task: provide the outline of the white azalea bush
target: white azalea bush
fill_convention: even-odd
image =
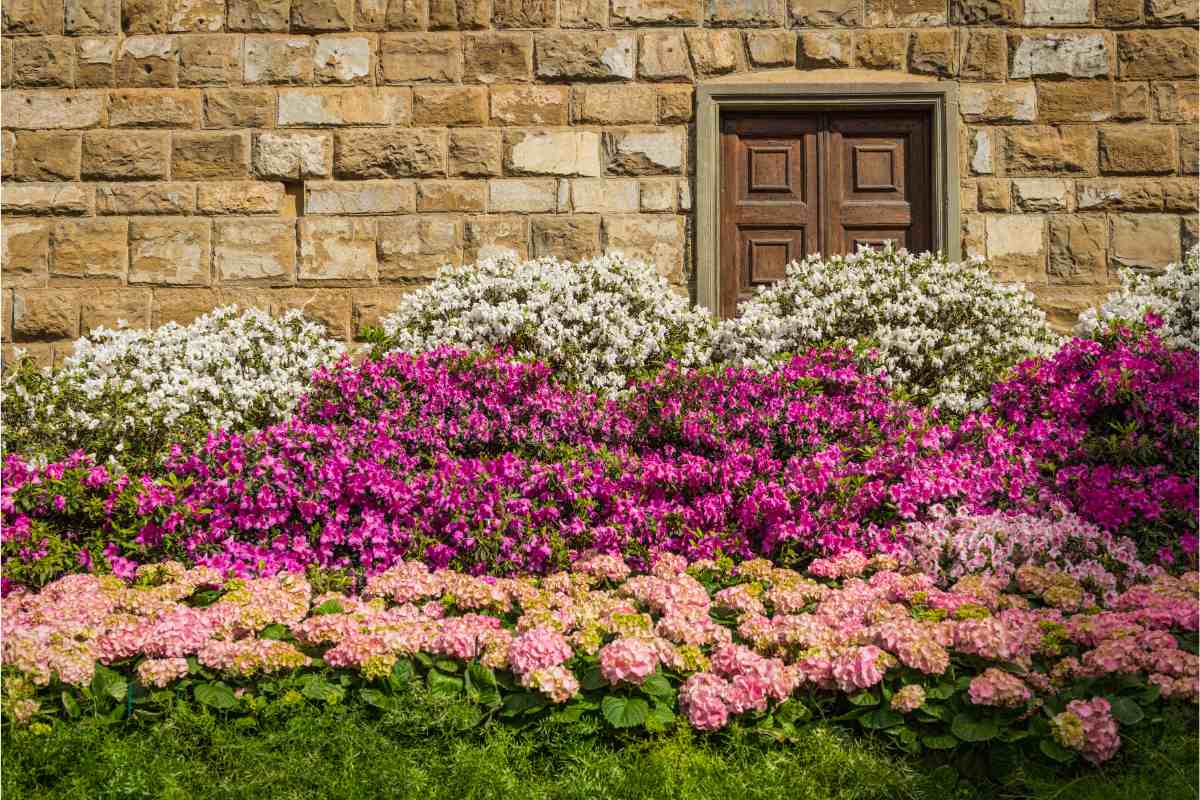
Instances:
[[[1079,335],[1092,336],[1109,327],[1113,322],[1130,323],[1143,322],[1147,314],[1152,314],[1163,321],[1159,333],[1168,347],[1200,349],[1200,245],[1191,249],[1182,263],[1170,264],[1163,273],[1155,275],[1141,273],[1131,269],[1120,270],[1120,288],[1111,293],[1099,309],[1089,309],[1080,316],[1076,331]]]
[[[73,352],[57,370],[41,369],[22,359],[4,379],[4,450],[21,454],[55,456],[82,448],[102,461],[112,457],[126,466],[146,465],[160,459],[174,441],[202,439],[208,431],[218,428],[241,431],[259,428],[285,418],[307,387],[313,370],[337,360],[344,347],[325,336],[323,328],[294,310],[276,319],[259,310],[241,311],[232,306],[216,309],[185,326],[172,322],[155,329],[98,328],[75,343]]]
[[[997,283],[981,260],[953,263],[940,256],[887,248],[882,250],[863,249],[851,256],[811,257],[788,265],[785,278],[743,303],[741,316],[722,323],[715,337],[714,358],[738,365],[764,367],[779,357],[823,343],[841,342],[861,351],[869,351],[896,388],[913,399],[953,413],[963,413],[984,407],[991,382],[1004,370],[1029,355],[1048,352],[1056,342],[1031,294],[1019,285]]]
[[[669,360],[690,368],[709,364],[712,326],[706,314],[675,293],[652,266],[614,254],[575,262],[546,258],[523,260],[508,255],[462,267],[445,267],[431,284],[404,296],[395,312],[384,318],[382,349],[416,353],[448,345],[476,352],[510,347],[517,358],[540,361],[554,370],[560,380],[613,398],[633,380],[651,375]]]

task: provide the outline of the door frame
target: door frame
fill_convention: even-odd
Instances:
[[[798,72],[796,81],[765,83],[719,81],[697,86],[696,171],[696,302],[715,317],[719,315],[720,299],[721,125],[721,112],[779,111],[920,109],[931,112],[933,215],[933,240],[936,248],[955,261],[961,259],[960,189],[959,184],[957,84],[950,81],[925,81],[845,83],[809,82]]]

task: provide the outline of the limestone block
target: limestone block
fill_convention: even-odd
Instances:
[[[862,24],[863,16],[863,0],[788,0],[788,14],[791,27],[856,27]]]
[[[982,178],[977,181],[978,196],[976,204],[981,211],[1008,212],[1011,208],[1011,191],[1009,182],[1002,178]]]
[[[12,337],[16,342],[36,341],[48,341],[79,338],[79,289],[19,289],[13,294],[12,309]]]
[[[682,32],[678,31],[645,32],[641,38],[638,65],[638,74],[642,79],[652,81],[690,81],[693,74],[686,41]]]
[[[364,130],[338,131],[335,136],[334,153],[334,174],[340,177],[353,178],[378,178],[434,176],[444,174],[446,169],[446,131],[414,129]]]
[[[464,236],[464,261],[468,263],[482,259],[495,258],[506,253],[514,253],[519,258],[528,258],[528,224],[525,217],[483,216],[468,220],[465,225]]]
[[[635,36],[630,33],[601,33],[560,32],[538,34],[535,39],[537,75],[546,80],[633,80],[636,60]]]
[[[314,78],[314,53],[313,40],[307,37],[287,36],[246,36],[245,43],[244,81],[248,84],[310,84]]]
[[[285,32],[289,31],[290,11],[290,0],[227,0],[227,26],[230,31],[262,32]]]
[[[81,138],[79,133],[69,132],[18,132],[12,140],[6,138],[7,145],[5,156],[12,159],[11,176],[20,181],[61,181],[78,180],[80,174]]]
[[[16,38],[10,40],[11,58],[11,77],[6,85],[30,87],[72,87],[74,82],[75,46],[73,40],[64,37],[42,37]]]
[[[210,286],[211,233],[209,220],[201,219],[135,219],[130,222],[128,283],[186,286]]]
[[[570,185],[573,210],[578,213],[636,213],[639,209],[639,191],[638,182],[633,179],[606,179],[583,178],[572,180]]]
[[[174,87],[178,82],[178,42],[176,36],[150,35],[137,35],[123,40],[117,54],[115,72],[117,84],[124,87]]]
[[[977,129],[972,132],[970,140],[970,168],[973,173],[979,175],[991,175],[994,171],[995,135],[991,129]]]
[[[987,260],[993,273],[998,280],[1005,281],[1038,282],[1044,281],[1046,268],[1045,221],[1043,215],[1005,214],[1005,215],[985,215]]]
[[[493,0],[493,19],[497,28],[537,29],[554,27],[557,19],[555,0]]]
[[[1001,81],[1006,78],[1008,66],[1006,38],[1001,30],[973,29],[962,32],[962,51],[959,66],[959,78],[969,80]]]
[[[39,214],[82,215],[91,214],[94,192],[91,186],[83,184],[58,182],[60,183],[11,183],[6,185],[0,196],[0,212],[11,214]]]
[[[1150,92],[1148,83],[1123,82],[1113,83],[1114,89],[1114,108],[1112,118],[1122,120],[1136,120],[1145,119],[1150,116]]]
[[[1130,211],[1141,212],[1162,210],[1164,199],[1162,182],[1158,180],[1131,178],[1102,178],[1078,181],[1076,185],[1076,204],[1079,211]]]
[[[343,341],[348,339],[351,303],[349,292],[325,289],[292,289],[268,294],[274,313],[279,314],[292,310],[299,310],[307,318],[323,326],[327,335],[334,339]],[[222,296],[228,295],[228,291],[223,291]],[[334,283],[331,285],[342,285],[342,283]]]
[[[558,200],[558,182],[554,179],[504,179],[488,181],[488,209],[490,213],[549,213],[557,210]]]
[[[1179,82],[1162,82],[1154,84],[1153,101],[1157,121],[1171,123],[1187,123],[1194,127],[1200,119],[1200,86],[1194,81],[1183,81]]]
[[[64,29],[66,34],[71,36],[113,35],[120,32],[120,0],[66,0],[65,7]]]
[[[559,0],[559,24],[562,29],[601,29],[607,27],[608,21],[609,4],[608,0]]]
[[[559,217],[534,217],[531,221],[531,236],[533,256],[537,258],[551,256],[569,260],[592,258],[599,254],[600,218],[596,216],[563,216]]]
[[[290,12],[292,30],[321,32],[351,30],[354,19],[354,0],[292,0]]]
[[[740,62],[739,56],[742,51],[740,35],[735,31],[703,29],[692,29],[685,32],[685,36],[693,64],[697,73],[706,77],[730,73],[738,69]]]
[[[1169,264],[1180,260],[1180,226],[1179,217],[1171,215],[1149,214],[1130,215],[1120,214],[1111,217],[1111,234],[1109,252],[1110,268],[1114,270],[1125,267],[1141,270],[1159,271],[1165,269]]]
[[[490,24],[492,3],[488,0],[429,0],[429,26],[431,30],[464,30],[487,29]]]
[[[1108,283],[1107,226],[1103,215],[1054,215],[1049,218],[1049,252],[1048,277],[1052,283],[1102,285]]]
[[[1100,170],[1106,174],[1160,174],[1174,172],[1178,163],[1175,149],[1174,132],[1171,128],[1159,126],[1130,126],[1100,128],[1099,135]]]
[[[964,119],[968,121],[1003,122],[1030,122],[1036,118],[1037,106],[1037,93],[1033,83],[1013,83],[1009,84],[965,84],[961,86],[960,109]]]
[[[171,134],[165,131],[88,131],[83,135],[81,171],[84,178],[108,180],[167,178],[171,152]]]
[[[1125,79],[1172,79],[1193,78],[1197,77],[1198,42],[1195,31],[1181,28],[1121,32],[1117,34],[1117,51],[1120,78]]]
[[[379,54],[379,79],[381,83],[458,82],[463,75],[463,58],[459,34],[445,33],[419,33],[415,34],[389,34],[380,37]]]
[[[96,211],[102,215],[185,215],[195,212],[195,189],[193,184],[183,183],[154,182],[150,183],[123,183],[97,186]]]
[[[600,151],[600,134],[587,131],[549,131],[541,132],[505,131],[505,158],[504,165],[507,175],[599,176],[601,172]]]
[[[454,218],[428,217],[412,217],[379,222],[378,248],[380,279],[387,281],[402,281],[432,277],[444,265],[461,265],[463,256],[463,236],[462,223]]]
[[[747,50],[751,65],[757,67],[784,67],[794,65],[796,60],[796,34],[791,31],[749,31],[746,35]]]
[[[113,86],[115,81],[115,72],[114,68],[119,40],[115,37],[93,38],[89,37],[75,40],[76,50],[75,86],[80,89]]]
[[[298,277],[301,281],[329,283],[334,282],[340,286],[377,281],[379,268],[376,252],[376,223],[372,220],[333,218],[304,218],[299,220],[299,246]]]
[[[150,289],[117,289],[113,288],[81,293],[80,320],[80,333],[86,333],[100,327],[114,329],[123,324],[135,328],[144,328],[149,324],[152,293]]]
[[[275,96],[274,91],[255,89],[230,89],[226,90],[211,90],[205,93],[203,127],[213,129],[248,128],[269,128],[273,126],[276,117]]]
[[[382,319],[395,311],[402,297],[416,287],[372,287],[368,289],[360,289],[352,291],[351,327],[355,338],[359,340],[368,328],[379,329],[382,325]]]
[[[372,40],[362,36],[337,35],[316,37],[313,54],[314,75],[319,83],[336,83],[349,84],[370,82],[372,73]]]
[[[858,32],[855,37],[857,65],[862,68],[875,69],[902,70],[905,65],[908,47],[908,33],[898,31],[875,30]]]
[[[355,87],[332,89],[281,89],[278,98],[277,125],[282,126],[305,126],[309,127],[338,126],[396,125],[409,123],[412,113],[412,90],[398,87],[380,88]]]
[[[445,126],[480,126],[488,123],[488,91],[485,87],[463,86],[448,87],[436,86],[420,86],[413,89],[413,101],[412,120],[414,125]]]
[[[3,4],[0,12],[4,34],[56,34],[62,32],[64,23],[64,5],[62,1],[48,0],[12,0]]]
[[[706,0],[706,17],[712,26],[733,26],[741,28],[756,27],[778,27],[784,24],[786,5],[785,0]]]
[[[657,115],[657,93],[653,87],[642,85],[621,86],[607,85],[577,87],[575,91],[575,118],[577,122],[604,125],[626,125],[642,123],[654,123]]]
[[[486,210],[487,194],[486,182],[480,181],[446,180],[426,180],[419,183],[417,189],[417,211],[421,213],[434,212],[482,212]]]
[[[491,86],[490,95],[490,117],[492,125],[507,126],[530,125],[569,125],[569,88],[564,86],[532,85]],[[601,87],[588,87],[588,92]]]
[[[412,213],[415,209],[415,191],[412,183],[390,180],[377,181],[309,181],[305,183],[305,210],[307,214],[320,215],[348,215]]]
[[[110,92],[108,99],[108,110],[109,128],[140,127],[189,128],[199,125],[201,109],[201,93],[196,90],[127,90]]]
[[[1197,211],[1198,190],[1200,190],[1194,178],[1167,178],[1162,180],[1164,195],[1164,209],[1169,212],[1189,213]]]
[[[1142,20],[1142,14],[1145,3],[1141,0],[1097,0],[1096,17],[1097,25],[1107,27],[1120,27],[1140,24]]]
[[[1050,26],[1085,25],[1091,22],[1091,0],[1024,0],[1024,24],[1028,26]]]
[[[947,21],[947,0],[865,0],[865,26],[870,27],[925,27],[945,25]]]
[[[696,25],[704,19],[700,0],[613,0],[611,22],[613,26]]]
[[[677,181],[673,179],[647,179],[639,182],[639,204],[641,212],[671,212],[675,210],[678,193]]]
[[[1200,11],[1195,4],[1184,0],[1147,0],[1146,7],[1146,14],[1149,19],[1157,23],[1167,25],[1196,25]]]
[[[284,206],[284,189],[282,184],[277,182],[249,181],[205,181],[197,185],[197,210],[203,214],[237,215],[263,214],[278,215]]]
[[[1108,76],[1110,58],[1106,37],[1101,33],[1086,34],[1048,33],[1038,35],[1012,34],[1009,39],[1011,57],[1010,78],[1093,78]]]
[[[1071,185],[1069,181],[1057,179],[1031,179],[1013,179],[1012,184],[1012,192],[1015,205],[1018,210],[1028,212],[1070,211]]]
[[[294,221],[247,219],[232,220],[220,220],[214,223],[213,240],[213,261],[216,278],[220,284],[265,285],[286,285],[292,282],[296,263],[296,238]]]
[[[807,31],[800,34],[798,42],[797,63],[801,68],[817,69],[847,67],[853,59],[853,49],[851,35],[848,31]]]
[[[3,127],[14,129],[75,129],[96,127],[102,124],[104,111],[104,92],[80,91],[59,92],[7,90],[4,97]]]
[[[684,218],[678,215],[616,215],[603,217],[603,245],[606,252],[620,252],[630,258],[642,260],[654,266],[667,281],[677,282],[682,279],[685,241]]]
[[[913,36],[909,64],[910,71],[915,73],[951,77],[957,73],[958,65],[958,53],[956,32],[951,30],[933,30],[929,31],[916,31]]]
[[[224,86],[239,83],[243,71],[241,62],[242,42],[240,36],[218,35],[189,35],[180,37],[179,56],[179,85],[184,86]]]
[[[1114,87],[1122,85],[1105,80],[1084,81],[1044,81],[1038,83],[1037,93],[1038,115],[1041,120],[1047,122],[1068,122],[1101,121],[1112,117],[1116,112],[1116,99]]]
[[[176,179],[232,179],[248,177],[250,164],[250,137],[248,132],[231,132],[227,133],[174,133],[172,140],[171,174]]]
[[[0,242],[3,246],[0,256],[0,281],[6,287],[46,287],[48,278],[51,222],[42,220],[6,220],[0,228]]]
[[[677,174],[682,173],[686,143],[682,130],[675,128],[644,131],[611,131],[604,134],[605,169],[608,174],[623,175]]]
[[[448,156],[448,174],[452,176],[491,176],[500,175],[503,157],[502,135],[500,130],[460,129],[449,131]]]
[[[658,123],[663,124],[681,124],[690,122],[693,117],[693,87],[689,86],[663,86],[658,88]]]
[[[1095,130],[1086,126],[1053,127],[1029,125],[1005,129],[1004,153],[1007,173],[1013,175],[1095,174],[1097,161]]]
[[[261,177],[288,180],[315,177],[329,177],[332,154],[332,134],[325,132],[280,132],[259,134],[255,139],[254,164],[255,173]]]

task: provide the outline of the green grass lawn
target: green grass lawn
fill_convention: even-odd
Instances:
[[[9,729],[3,734],[3,797],[7,800],[40,798],[102,800],[110,798],[319,799],[406,798],[460,800],[492,798],[586,800],[777,798],[788,800],[870,798],[995,799],[1033,797],[1042,800],[1195,799],[1198,787],[1196,714],[1179,711],[1129,734],[1118,757],[1103,769],[1057,774],[1041,762],[993,765],[995,777],[960,777],[957,770],[907,759],[886,746],[819,723],[809,726],[798,744],[777,745],[748,730],[734,730],[716,737],[697,736],[684,727],[671,735],[618,740],[588,725],[541,720],[521,729],[498,723],[477,724],[475,707],[412,690],[404,697],[403,712],[384,714],[366,707],[273,706],[257,719],[226,719],[182,705],[151,721],[106,725],[94,719],[58,724],[47,735]]]

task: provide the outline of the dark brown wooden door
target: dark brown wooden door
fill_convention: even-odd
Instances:
[[[931,143],[928,114],[917,112],[814,112],[796,114],[754,114],[723,118],[722,133],[721,262],[720,268],[721,316],[736,315],[737,305],[758,287],[782,279],[786,263],[812,253],[836,254],[854,252],[859,245],[879,246],[889,241],[915,251],[933,249]]]

